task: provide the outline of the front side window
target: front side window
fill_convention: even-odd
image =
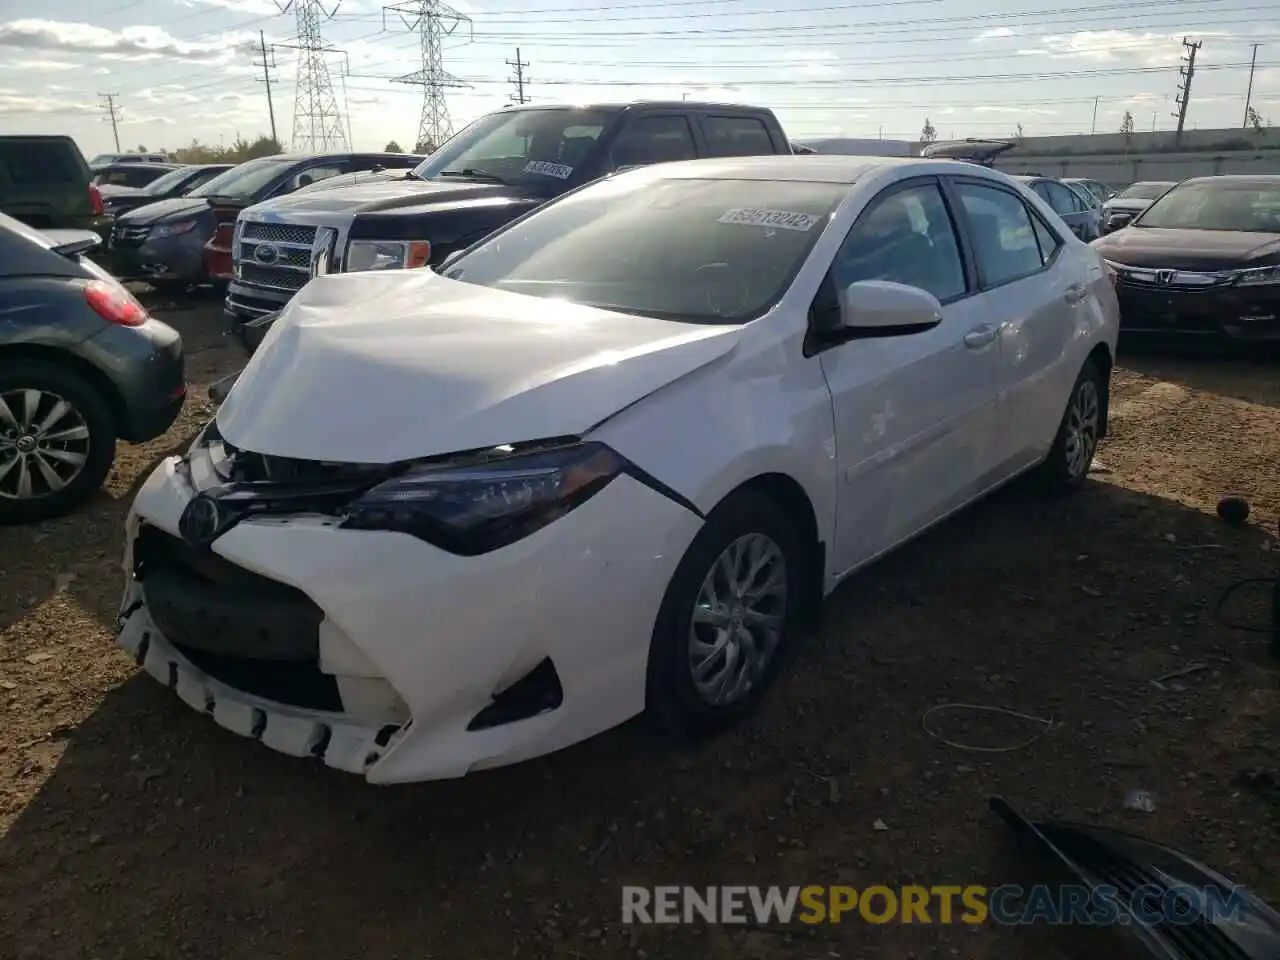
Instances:
[[[966,293],[965,272],[953,224],[939,188],[933,183],[894,191],[875,201],[859,218],[843,244],[833,266],[833,278],[839,290],[854,282],[868,280],[884,280],[910,285],[927,291],[944,303]]]
[[[1280,183],[1272,184],[1256,181],[1223,179],[1188,183],[1175,187],[1153,203],[1132,225],[1141,227],[1272,233],[1280,233]]]
[[[624,313],[703,323],[744,323],[764,313],[785,294],[849,187],[843,184],[656,177],[635,172],[595,183],[548,205],[465,253],[444,274],[452,279],[524,295],[569,301]]]
[[[414,170],[416,176],[429,180],[466,179],[522,186],[538,192],[560,193],[573,175],[592,161],[600,139],[616,120],[615,111],[553,108],[502,112],[480,118],[450,139]]]
[[[620,133],[610,149],[610,159],[615,169],[636,165],[692,159],[697,156],[693,135],[687,119],[683,116],[646,116],[629,122]]]
[[[956,188],[968,221],[978,267],[987,287],[997,286],[1035,273],[1043,267],[1044,261],[1030,212],[1020,198],[1002,189],[971,183],[959,183]]]
[[[1045,185],[1048,191],[1050,204],[1053,210],[1062,216],[1084,212],[1083,202],[1069,189],[1060,183],[1047,182]]]

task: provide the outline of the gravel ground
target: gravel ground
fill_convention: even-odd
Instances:
[[[135,669],[113,644],[110,625],[118,604],[120,529],[132,490],[160,458],[178,449],[209,414],[203,387],[237,360],[217,334],[217,306],[155,308],[187,338],[194,401],[165,439],[122,452],[105,493],[72,517],[0,534],[0,957],[35,958],[249,958],[732,957],[1046,957],[1040,940],[992,927],[844,924],[815,928],[622,927],[620,884],[997,883],[1012,879],[1014,859],[984,800],[997,792],[1034,816],[1061,815],[1118,825],[1179,845],[1280,904],[1280,802],[1248,770],[1275,770],[1280,694],[1262,637],[1223,628],[1211,616],[1218,593],[1235,577],[1271,575],[1280,553],[1263,551],[1280,515],[1280,381],[1275,367],[1186,359],[1123,358],[1114,386],[1114,426],[1094,483],[1069,501],[1045,503],[1016,488],[998,494],[846,584],[830,602],[827,622],[752,721],[709,744],[676,747],[632,725],[546,759],[453,782],[376,790],[351,777],[276,755],[220,730]],[[1219,497],[1240,493],[1254,505],[1249,525],[1232,529],[1213,515]],[[964,711],[923,712],[945,702],[1002,707],[1053,723],[1001,721]],[[1154,793],[1154,813],[1129,812],[1122,800],[1135,787]],[[1236,616],[1259,615],[1263,605],[1245,600]]]

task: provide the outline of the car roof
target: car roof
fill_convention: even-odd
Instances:
[[[1271,187],[1280,186],[1280,175],[1256,174],[1246,175],[1222,175],[1191,178],[1182,183],[1223,183],[1240,186],[1266,186]]]
[[[679,110],[713,108],[764,113],[771,112],[769,108],[747,104],[717,101],[671,100],[642,100],[620,102],[618,101],[574,104],[575,103],[561,103],[512,105],[495,112],[512,112],[546,110],[585,110],[618,111],[639,108],[650,108]]]
[[[135,170],[152,171],[158,168],[178,169],[187,166],[183,164],[164,162],[160,163],[154,162],[149,163],[126,161],[107,164],[103,169],[126,170]]]
[[[900,168],[919,175],[942,174],[954,175],[961,171],[965,176],[987,176],[998,179],[983,167],[967,165],[959,171],[954,160],[870,156],[806,154],[768,155],[702,159],[665,163],[638,168],[635,172],[652,171],[656,177],[763,180],[852,184],[873,171],[883,168]]]

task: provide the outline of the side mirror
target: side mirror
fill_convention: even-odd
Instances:
[[[447,255],[443,261],[439,265],[437,269],[437,273],[442,273],[450,267],[461,255],[464,252],[463,249],[458,249]]]
[[[897,336],[927,331],[938,325],[943,318],[942,306],[936,297],[922,289],[894,282],[873,280],[853,282],[839,294],[841,327],[850,334],[862,338]]]

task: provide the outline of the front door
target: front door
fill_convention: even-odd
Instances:
[[[819,354],[833,400],[839,477],[833,571],[840,574],[886,551],[972,497],[993,453],[1000,358],[999,331],[974,307],[974,278],[961,257],[954,217],[936,178],[921,178],[888,188],[858,218],[831,266],[830,283],[836,291],[860,280],[887,280],[919,287],[935,295],[943,306],[943,321],[924,333],[849,341]]]

